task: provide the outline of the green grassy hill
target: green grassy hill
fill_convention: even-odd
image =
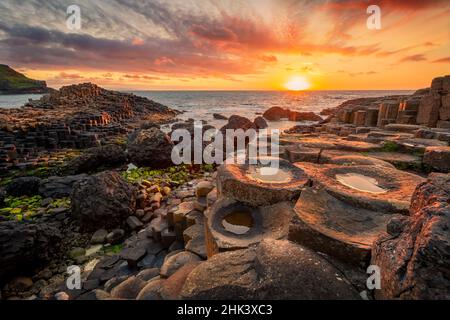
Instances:
[[[0,94],[16,94],[39,93],[46,93],[50,90],[47,86],[45,81],[40,81],[31,79],[7,66],[7,65],[0,64]]]

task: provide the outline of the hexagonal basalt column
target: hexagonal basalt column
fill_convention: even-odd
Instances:
[[[385,232],[388,221],[394,216],[402,214],[408,214],[412,195],[418,185],[424,181],[421,177],[384,166],[369,165],[361,166],[316,165],[308,163],[295,163],[311,176],[312,186],[303,190],[295,208],[296,214],[290,225],[289,239],[312,248],[317,251],[323,252],[347,262],[360,265],[366,265],[369,261],[373,242],[381,233]]]
[[[264,206],[273,204],[284,201],[289,201],[298,198],[303,187],[308,184],[309,179],[303,170],[295,166],[288,161],[281,159],[276,160],[280,162],[278,169],[267,167],[260,164],[255,165],[251,164],[237,165],[239,164],[225,164],[219,168],[217,180],[218,184],[218,191],[221,196],[228,197],[253,206]]]
[[[221,252],[243,249],[260,242],[265,238],[278,239],[287,238],[289,227],[289,223],[294,214],[291,203],[287,202],[282,202],[275,205],[263,207],[251,207],[231,199],[221,198],[213,206],[205,212],[206,221],[205,226],[205,231],[207,252],[208,258]]]
[[[337,198],[355,206],[371,210],[380,211],[387,213],[397,213],[408,214],[411,198],[417,185],[425,181],[422,177],[395,169],[383,166],[366,165],[354,166],[344,166],[330,165],[314,166],[314,170],[308,169],[312,166],[309,164],[306,168],[304,163],[296,163],[295,165],[309,173],[312,177],[312,185],[324,187],[328,193]]]
[[[303,191],[295,208],[296,215],[290,225],[289,240],[309,247],[316,251],[325,253],[338,258],[344,262],[361,266],[365,266],[370,260],[372,245],[376,238],[386,230],[387,221],[395,215],[387,214],[381,211],[374,211],[354,206],[338,199],[329,194],[324,188],[308,188]]]

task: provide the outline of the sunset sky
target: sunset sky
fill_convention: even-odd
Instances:
[[[347,1],[343,0],[313,1],[279,0],[102,0],[98,1],[60,0],[0,0],[0,63],[7,64],[33,78],[46,80],[51,87],[90,81],[108,88],[147,90],[157,89],[192,90],[209,90],[284,89],[293,78],[308,82],[313,90],[338,89],[416,89],[428,86],[433,77],[450,73],[450,0]],[[72,32],[66,26],[66,9],[71,4],[78,4],[81,9],[82,29]],[[379,5],[382,11],[382,30],[369,30],[366,25],[367,7],[372,4]]]

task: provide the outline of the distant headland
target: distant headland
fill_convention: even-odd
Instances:
[[[48,87],[45,81],[34,80],[27,77],[23,74],[16,71],[7,65],[0,64],[0,95],[15,94],[43,94],[48,93],[55,90]]]

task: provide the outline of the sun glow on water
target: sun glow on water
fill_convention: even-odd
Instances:
[[[285,87],[287,90],[294,91],[300,91],[309,89],[311,86],[309,82],[306,78],[299,76],[294,76],[296,77],[292,77],[285,85]]]

